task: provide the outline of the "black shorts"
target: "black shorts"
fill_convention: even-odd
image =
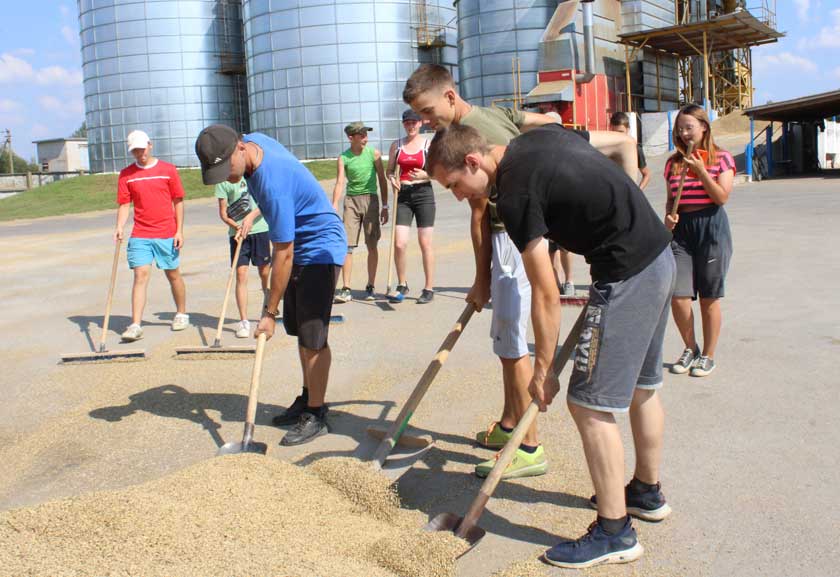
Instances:
[[[553,253],[559,250],[563,252],[564,253],[568,252],[567,250],[563,248],[555,242],[549,239],[548,240],[548,248],[550,253]]]
[[[674,297],[709,298],[723,298],[725,280],[733,250],[731,233],[727,216],[722,206],[712,206],[702,210],[680,214],[680,219],[674,230],[674,236],[671,246],[677,266],[677,278]]]
[[[313,350],[321,350],[327,346],[331,312],[338,275],[341,267],[333,264],[312,264],[308,265],[293,265],[289,281],[283,298],[283,322],[287,335],[297,336],[299,346]]]
[[[249,234],[243,241],[238,261],[237,266],[248,266],[249,262],[255,266],[263,266],[271,264],[271,244],[268,232],[257,233]],[[235,254],[237,243],[235,237],[230,237],[230,253],[231,265]]]
[[[434,227],[436,208],[433,189],[431,183],[424,182],[412,185],[401,185],[397,200],[397,206],[396,225],[410,226],[415,216],[418,228]]]

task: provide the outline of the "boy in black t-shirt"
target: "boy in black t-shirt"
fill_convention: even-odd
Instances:
[[[662,347],[676,267],[669,247],[670,235],[636,184],[615,164],[591,146],[584,135],[555,125],[537,128],[512,140],[507,147],[491,146],[472,128],[454,125],[436,135],[430,147],[427,163],[431,175],[461,200],[494,196],[506,229],[521,255],[532,289],[532,320],[536,345],[534,374],[528,390],[544,412],[560,388],[558,380],[550,375],[560,327],[560,298],[544,237],[583,257],[590,264],[592,280],[584,327],[579,338],[566,401],[580,433],[596,493],[591,502],[598,511],[597,522],[591,525],[588,534],[577,541],[564,541],[545,552],[546,561],[564,567],[580,568],[602,563],[629,562],[643,554],[627,513],[652,522],[664,519],[671,511],[658,487],[664,416],[657,389],[662,385]],[[636,466],[633,480],[623,488],[624,452],[614,414],[629,411],[634,435]]]

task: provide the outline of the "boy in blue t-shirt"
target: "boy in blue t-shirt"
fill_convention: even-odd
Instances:
[[[199,134],[194,147],[201,164],[204,183],[210,185],[225,181],[238,182],[244,175],[249,189],[269,227],[269,235],[274,248],[269,296],[255,335],[265,333],[268,339],[273,336],[281,296],[283,301],[283,321],[287,334],[297,336],[304,378],[303,391],[288,409],[273,419],[275,426],[293,425],[280,443],[285,446],[302,444],[327,433],[325,397],[331,360],[328,338],[329,322],[336,283],[346,252],[347,242],[343,225],[318,182],[306,168],[278,142],[262,134],[254,133],[242,136],[226,125],[210,125]],[[249,234],[244,222],[241,235]]]

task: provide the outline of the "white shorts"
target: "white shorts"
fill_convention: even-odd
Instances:
[[[492,307],[492,319],[490,335],[493,340],[494,353],[501,358],[510,359],[517,359],[529,354],[527,335],[531,304],[531,287],[528,280],[520,253],[506,232],[493,232],[492,237],[491,289]]]

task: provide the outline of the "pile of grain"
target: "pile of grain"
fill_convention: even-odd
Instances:
[[[7,575],[128,575],[161,576],[250,575],[380,577],[405,576],[452,577],[456,558],[466,548],[463,542],[447,534],[425,533],[416,529],[422,525],[422,515],[399,509],[397,500],[384,481],[364,464],[347,460],[337,463],[321,462],[314,471],[255,454],[214,458],[164,478],[119,491],[94,493],[0,514],[0,564]],[[349,482],[335,481],[342,468]]]
[[[736,110],[726,115],[722,116],[712,122],[712,135],[719,136],[750,133],[750,122],[749,117],[745,116],[740,110]],[[757,134],[766,127],[768,123],[760,121],[755,123],[754,129]]]

